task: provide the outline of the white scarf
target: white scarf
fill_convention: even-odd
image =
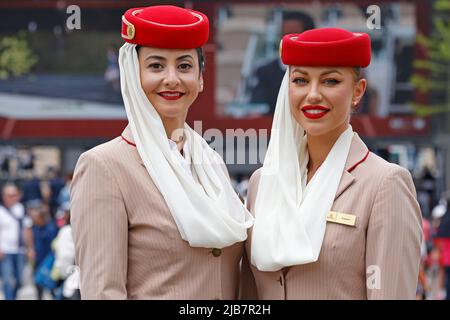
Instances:
[[[146,96],[141,86],[140,79],[139,63],[135,45],[127,43],[121,47],[119,54],[119,62],[121,78],[121,90],[129,123],[139,154],[143,161],[150,176],[164,198],[174,219],[181,236],[185,240],[193,247],[218,248],[223,248],[245,240],[247,236],[247,229],[253,225],[253,219],[251,215],[245,208],[233,189],[224,167],[223,161],[217,153],[211,149],[203,138],[186,124],[184,126],[184,134],[188,136],[186,143],[192,160],[193,170],[198,178],[198,183],[183,169],[180,163],[171,151],[163,124],[157,112]]]
[[[306,186],[308,155],[306,137],[303,129],[295,120],[291,114],[288,95],[289,73],[289,68],[283,79],[278,96],[272,129],[271,138],[262,170],[255,203],[255,223],[253,229],[251,251],[251,261],[260,271],[276,271],[288,266],[310,263],[318,260],[324,236],[326,224],[326,217],[332,206],[348,155],[353,135],[351,126],[341,134],[324,162]]]

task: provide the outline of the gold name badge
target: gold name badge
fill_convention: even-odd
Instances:
[[[354,215],[343,213],[338,212],[330,211],[327,216],[327,221],[335,223],[342,224],[350,226],[355,226],[356,222],[356,216]]]

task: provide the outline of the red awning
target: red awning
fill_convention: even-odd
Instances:
[[[122,106],[72,100],[29,96],[6,94],[0,94],[0,136],[2,140],[7,140],[19,138],[113,138],[120,134],[127,124],[126,112]]]

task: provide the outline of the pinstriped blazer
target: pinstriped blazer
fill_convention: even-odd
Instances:
[[[331,211],[356,215],[356,226],[350,226],[328,222],[318,262],[288,267],[276,272],[261,272],[251,265],[248,259],[251,255],[251,229],[246,244],[246,253],[243,262],[240,298],[279,299],[414,299],[418,277],[421,237],[421,213],[416,198],[415,188],[410,173],[397,165],[389,163],[369,151],[359,136],[355,133],[345,167]],[[250,178],[247,207],[253,213],[260,175],[259,169]]]
[[[236,299],[238,294],[240,263],[244,248],[243,242],[223,249],[192,248],[181,237],[164,199],[147,172],[134,144],[131,132],[127,126],[122,136],[92,149],[82,154],[77,163],[71,189],[71,221],[76,251],[76,262],[80,269],[80,290],[83,299]]]

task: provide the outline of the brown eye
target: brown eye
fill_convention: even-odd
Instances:
[[[192,68],[192,65],[187,63],[183,63],[179,65],[179,68],[182,70],[186,71]]]
[[[152,63],[148,65],[148,68],[155,70],[158,70],[163,68],[162,64],[158,63]]]

